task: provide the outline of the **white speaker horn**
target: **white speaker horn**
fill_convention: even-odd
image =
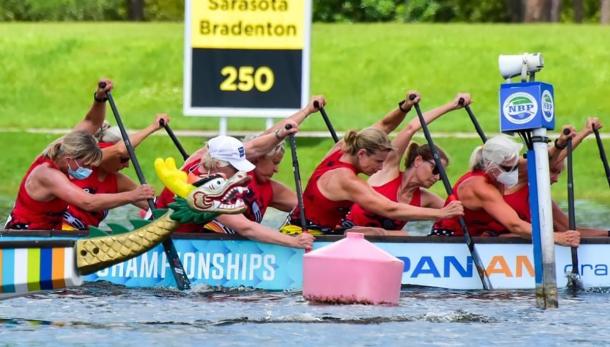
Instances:
[[[498,60],[499,64],[499,69],[501,74],[504,79],[508,79],[522,74],[522,69],[527,68],[526,62],[524,60],[524,55],[500,55]]]

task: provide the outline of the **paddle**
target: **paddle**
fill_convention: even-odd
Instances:
[[[568,138],[567,143],[567,182],[569,229],[572,230],[576,229],[575,215],[574,194],[573,167],[573,149],[572,138]],[[568,281],[567,283],[567,287],[573,290],[583,289],[583,285],[579,274],[578,265],[579,267],[577,247],[571,247],[571,253],[572,267],[571,272],[567,274]],[[568,135],[570,131],[569,129],[564,129],[564,134]]]
[[[475,128],[483,143],[487,142],[487,138],[476,118],[469,105],[465,105],[464,108],[467,112]],[[466,101],[462,98],[460,98],[459,101],[459,105],[464,105],[464,101]]]
[[[171,238],[168,238],[162,243],[172,272],[177,284],[178,289],[183,290],[190,289],[190,282],[186,275]],[[140,184],[146,184],[146,181],[125,128],[111,93],[107,92],[107,97],[116,121],[121,133],[122,138],[127,149],[131,161],[138,177]],[[152,199],[148,199],[148,205],[152,212],[156,208]],[[104,88],[106,84],[104,82],[100,82],[98,87]]]
[[[340,140],[339,139],[336,133],[324,108],[324,107],[320,106],[320,105],[317,100],[315,101],[314,102],[314,107],[319,110],[330,133],[335,143],[336,143]]]
[[[606,176],[609,185],[610,187],[610,170],[605,152],[601,138],[599,132],[599,130],[594,128],[593,130],[596,138],[596,140],[600,155],[604,168]]]
[[[429,130],[418,103],[415,103],[414,106],[428,145],[433,154],[433,158],[437,167],[446,192],[450,198],[452,195],[453,191],[444,168],[442,164],[440,156],[434,144]],[[483,289],[488,290],[492,289],[491,283],[486,273],[481,259],[475,247],[475,244],[468,230],[463,217],[459,216],[459,223],[464,233],[464,238],[482,283]],[[416,98],[416,94],[412,94],[408,97],[412,100]]]
[[[295,182],[295,186],[298,203],[299,211],[299,217],[302,229],[305,231],[307,226],[304,209],[304,205],[302,193],[302,186],[299,166],[296,147],[296,140],[294,134],[290,134],[288,137],[288,141],[290,145],[292,161],[293,171]],[[293,126],[288,123],[285,127],[286,130],[290,130]]]
[[[186,161],[189,157],[189,156],[175,135],[173,131],[170,127],[168,123],[167,125],[163,119],[162,118],[159,122],[161,126],[165,129],[167,133],[170,137],[176,147],[181,154],[184,160]]]

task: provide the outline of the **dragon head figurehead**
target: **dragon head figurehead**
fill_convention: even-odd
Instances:
[[[188,195],[187,202],[191,208],[198,211],[202,211],[224,213],[242,213],[246,208],[242,197],[247,191],[246,185],[250,179],[244,172],[238,172],[227,180],[223,174],[214,174],[193,183],[195,189]]]
[[[243,213],[246,208],[243,197],[247,191],[246,186],[250,179],[244,172],[239,172],[228,179],[222,174],[213,174],[190,184],[187,173],[177,169],[174,158],[168,158],[164,160],[159,158],[155,162],[155,169],[158,176],[164,185],[176,195],[176,201],[169,206],[174,212],[171,217],[182,223],[201,223],[205,220],[207,221],[219,214],[236,214]]]
[[[192,184],[188,184],[188,178],[186,173],[176,168],[175,159],[169,158],[165,160],[159,159],[155,160],[155,170],[158,176],[165,186],[177,196],[175,201],[169,205],[170,211],[146,225],[124,234],[90,238],[77,241],[76,247],[78,272],[82,275],[91,273],[134,257],[148,250],[169,237],[179,224],[189,223],[204,224],[209,222],[220,214],[235,214],[242,213],[246,208],[243,197],[247,190],[245,186],[249,180],[246,174],[239,172],[227,180],[223,175],[211,175]]]

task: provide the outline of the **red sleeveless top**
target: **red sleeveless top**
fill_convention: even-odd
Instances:
[[[340,168],[348,168],[356,174],[357,170],[353,165],[339,161],[340,157],[344,154],[342,150],[338,149],[333,152],[317,166],[311,176],[304,192],[303,197],[305,212],[305,216],[308,223],[315,227],[334,230],[345,216],[353,204],[353,202],[348,200],[333,201],[325,197],[320,191],[317,185],[320,177],[325,173],[332,170]],[[299,217],[299,208],[297,207],[292,214],[292,219],[294,224],[300,224]]]
[[[469,232],[473,236],[480,236],[484,234],[495,235],[508,232],[504,226],[497,221],[483,209],[477,210],[471,210],[465,207],[464,208],[464,219]],[[453,236],[463,236],[463,231],[460,226],[458,217],[452,217],[454,218],[442,219],[434,224],[433,229],[440,230],[446,230],[453,231]],[[468,179],[472,177],[483,177],[487,178],[485,173],[481,171],[471,171],[462,176],[455,184],[453,188],[453,196],[456,198],[450,197],[445,201],[445,206],[451,201],[456,199],[459,200],[458,191],[461,184]]]
[[[358,204],[354,204],[350,212],[346,218],[352,225],[361,226],[377,227],[389,230],[401,230],[407,223],[407,221],[391,219],[371,212],[367,210]],[[398,202],[397,195],[404,173],[400,171],[400,174],[394,179],[380,186],[371,187],[376,191],[391,200],[391,201]],[[409,201],[409,205],[421,207],[421,191],[419,187],[414,190],[411,200]]]
[[[56,198],[49,201],[38,201],[33,199],[27,192],[25,185],[27,179],[32,171],[40,165],[47,163],[49,167],[58,170],[60,169],[48,158],[44,156],[39,156],[31,165],[21,182],[14,207],[5,226],[6,229],[48,230],[59,230],[61,226],[62,217],[67,205],[66,201]]]
[[[118,188],[117,175],[112,173],[107,173],[105,178],[102,180],[99,179],[100,168],[94,168],[92,173],[87,179],[81,180],[72,179],[72,183],[91,194],[110,194],[118,192]],[[77,229],[84,230],[89,226],[99,226],[99,224],[108,214],[108,209],[101,211],[86,211],[81,209],[76,206],[69,205],[64,215],[64,223],[68,224]]]
[[[271,181],[264,182],[262,183],[257,181],[254,171],[247,172],[247,174],[251,179],[248,185],[248,191],[244,197],[244,201],[248,209],[243,214],[250,220],[260,224],[266,211],[266,210],[273,200],[273,190]]]
[[[520,219],[527,221],[529,223],[531,223],[531,215],[529,203],[529,188],[527,184],[526,184],[518,190],[512,193],[504,195],[504,199],[517,213]]]

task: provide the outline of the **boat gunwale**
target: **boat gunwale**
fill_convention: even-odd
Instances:
[[[0,230],[0,248],[11,248],[6,244],[9,242],[32,242],[30,241],[17,241],[11,240],[3,241],[1,237],[26,237],[75,238],[86,237],[89,235],[88,231],[56,231],[42,230],[36,231],[4,230]],[[394,243],[428,243],[451,244],[464,244],[464,239],[461,237],[440,237],[418,236],[374,236],[368,235],[364,238],[371,242]],[[186,233],[176,232],[172,234],[172,238],[179,240],[183,239],[190,240],[249,240],[239,235],[212,233]],[[531,244],[531,241],[517,237],[474,237],[475,244]],[[598,238],[581,238],[581,244],[610,244],[610,237],[600,237]],[[316,236],[316,242],[334,242],[344,238],[346,235],[325,235],[321,236]],[[62,241],[73,242],[73,240],[40,240],[36,242],[51,241]]]

